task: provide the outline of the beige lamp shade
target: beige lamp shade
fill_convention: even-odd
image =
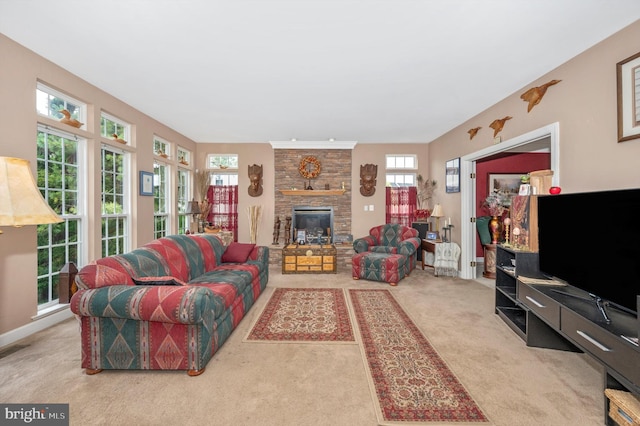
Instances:
[[[431,217],[439,218],[444,216],[444,214],[442,206],[440,204],[436,204],[434,207],[433,211],[431,213]]]
[[[11,226],[20,227],[26,225],[57,223],[64,221],[50,207],[41,194],[31,173],[29,161],[23,159],[8,157],[0,157],[0,226]]]

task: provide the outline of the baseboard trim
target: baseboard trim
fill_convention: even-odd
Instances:
[[[37,319],[31,323],[10,331],[1,335],[0,336],[0,349],[38,332],[57,324],[69,318],[73,317],[71,310],[67,308],[47,315]]]

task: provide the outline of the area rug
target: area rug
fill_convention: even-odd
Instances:
[[[244,340],[248,342],[255,341],[284,343],[282,342],[309,343],[356,343],[348,307],[343,289],[317,288],[276,288],[269,301]]]
[[[451,425],[474,424],[488,422],[487,418],[421,332],[388,290],[378,289],[369,290],[361,289],[350,289],[349,294],[362,342],[361,348],[367,370],[371,379],[370,384],[380,424],[428,425],[445,424]]]

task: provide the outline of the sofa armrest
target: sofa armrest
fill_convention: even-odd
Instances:
[[[412,237],[402,241],[398,245],[398,254],[401,254],[411,256],[416,253],[417,249],[421,246],[421,242],[420,238],[416,237]]]
[[[205,287],[193,286],[135,286],[114,285],[106,287],[80,290],[73,295],[70,305],[71,311],[80,316],[117,318],[180,324],[196,324],[206,321],[212,321],[214,317],[213,306],[213,294],[211,290]]]
[[[356,253],[360,253],[364,252],[369,251],[369,247],[372,246],[378,245],[377,241],[370,235],[368,236],[356,239],[353,242],[353,247]]]

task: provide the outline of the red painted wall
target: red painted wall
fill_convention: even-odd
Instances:
[[[526,174],[532,171],[550,169],[550,153],[523,153],[521,154],[510,154],[506,156],[483,161],[476,162],[476,217],[488,215],[488,212],[481,207],[488,193],[489,187],[488,178],[489,174],[501,173],[512,174]],[[476,232],[476,257],[484,257],[483,247]]]

